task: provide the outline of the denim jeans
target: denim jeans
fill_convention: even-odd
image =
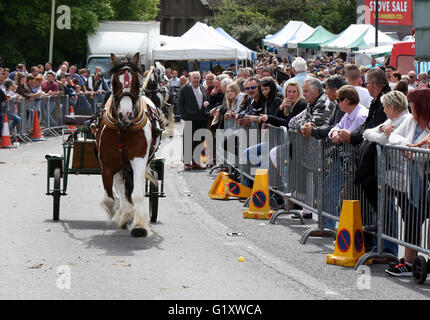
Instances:
[[[340,196],[342,189],[344,186],[344,178],[342,168],[339,160],[335,160],[331,166],[326,177],[324,179],[324,185],[326,190],[325,195],[323,202],[323,211],[331,215],[338,217],[340,216],[341,205],[340,200]],[[324,228],[335,229],[336,225],[336,221],[330,218],[324,217]],[[320,215],[317,220],[320,221]]]
[[[15,128],[21,121],[21,117],[9,111],[7,111],[6,114],[9,121],[12,120],[12,123],[9,129],[11,133]],[[0,130],[0,134],[2,133],[4,117],[4,113],[1,113]]]
[[[268,143],[266,142],[262,142],[262,143],[252,146],[248,148],[244,151],[246,159],[247,159],[248,163],[262,169],[269,169],[269,159],[268,161],[269,156],[268,152],[263,152],[266,154],[262,154],[262,151],[268,151]],[[248,187],[252,188],[253,182],[249,179],[245,177],[244,182],[243,184]]]
[[[49,127],[53,127],[57,125],[57,123],[52,114],[54,112],[56,104],[56,103],[55,99],[54,101],[49,101]]]

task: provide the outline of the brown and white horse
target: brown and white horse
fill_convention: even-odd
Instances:
[[[132,57],[120,59],[111,53],[111,62],[113,66],[110,71],[111,77],[112,95],[107,102],[101,116],[99,127],[96,133],[96,146],[101,167],[103,184],[106,192],[105,196],[101,203],[111,218],[117,223],[118,227],[124,229],[128,227],[133,237],[143,237],[151,235],[149,215],[144,209],[145,191],[146,178],[150,178],[149,164],[152,159],[160,141],[155,129],[158,124],[154,116],[157,111],[154,105],[150,99],[140,95],[140,78],[142,71],[139,63],[140,59],[138,52]]]

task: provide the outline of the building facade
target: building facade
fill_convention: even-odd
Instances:
[[[156,20],[160,22],[160,30],[161,34],[171,36],[180,36],[184,33],[197,22],[201,22],[208,23],[213,15],[215,9],[220,4],[221,0],[160,0],[160,8],[158,16]]]

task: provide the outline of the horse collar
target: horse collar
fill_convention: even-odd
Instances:
[[[121,131],[129,131],[134,132],[142,129],[146,124],[148,120],[148,115],[147,104],[141,96],[138,101],[139,103],[139,112],[137,117],[133,121],[130,127],[122,128],[112,114],[112,104],[113,106],[112,95],[106,103],[105,107],[103,111],[103,118],[107,128],[117,131],[118,133]]]

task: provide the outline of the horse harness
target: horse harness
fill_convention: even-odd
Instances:
[[[107,101],[103,110],[99,113],[95,123],[90,126],[94,130],[98,130],[100,126],[100,120],[103,119],[103,122],[106,128],[116,131],[119,137],[118,150],[123,153],[124,147],[121,141],[121,132],[137,132],[143,129],[149,120],[152,125],[151,128],[154,141],[162,134],[164,127],[156,111],[147,104],[141,96],[138,100],[139,104],[139,109],[138,116],[133,120],[131,125],[125,128],[116,121],[112,114],[113,100],[111,95]],[[158,149],[158,145],[156,149],[154,147],[155,143],[150,145],[149,159],[152,159]],[[156,127],[156,122],[160,125],[161,129]]]

